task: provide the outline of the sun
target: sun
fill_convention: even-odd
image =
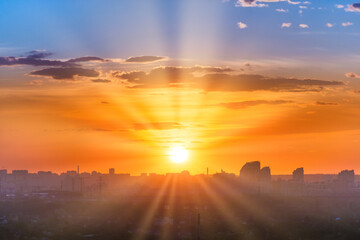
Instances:
[[[169,151],[169,156],[172,161],[176,163],[181,163],[187,160],[188,156],[188,150],[181,146],[173,146]]]

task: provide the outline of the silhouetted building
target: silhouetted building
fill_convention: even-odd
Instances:
[[[345,170],[341,171],[338,175],[338,181],[340,182],[353,184],[354,182],[355,177],[354,170]]]
[[[13,178],[14,176],[15,190],[17,192],[23,192],[27,189],[28,181],[28,170],[13,170],[12,173]]]
[[[297,168],[297,169],[293,171],[293,181],[298,182],[304,182],[304,169],[302,168]]]
[[[7,169],[0,169],[0,176],[4,176],[7,175]]]
[[[266,182],[270,182],[271,180],[271,172],[270,167],[263,167],[260,171],[259,177],[260,181]]]
[[[114,168],[110,168],[109,170],[109,174],[113,175],[114,173],[115,175],[115,169]]]
[[[260,162],[258,161],[254,161],[252,162],[248,162],[241,168],[240,172],[240,176],[241,178],[249,181],[253,181],[258,180],[259,175],[260,171]]]

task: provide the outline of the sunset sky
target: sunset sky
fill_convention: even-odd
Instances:
[[[187,169],[192,174],[205,173],[208,166],[211,174],[223,170],[238,174],[244,162],[260,160],[263,166],[270,166],[273,174],[290,174],[296,167],[304,167],[306,173],[336,173],[343,169],[355,169],[355,173],[360,174],[360,109],[360,3],[345,0],[323,1],[267,0],[133,0],[111,1],[90,0],[82,1],[0,1],[0,168],[14,169],[45,170],[60,172],[75,168],[79,164],[82,171],[105,171],[113,166],[117,173],[176,172]],[[168,152],[175,147],[181,147],[188,150],[188,159],[182,163],[172,162]]]

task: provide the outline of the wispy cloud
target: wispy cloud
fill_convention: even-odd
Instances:
[[[299,27],[302,28],[309,28],[309,25],[305,24],[299,24]]]
[[[290,28],[292,24],[293,23],[284,23],[286,22],[282,23],[281,28]]]
[[[343,22],[341,25],[344,27],[352,26],[354,24],[351,22]]]
[[[143,63],[154,62],[164,60],[167,58],[160,56],[137,56],[135,57],[130,57],[124,62],[131,63]]]
[[[253,100],[249,101],[233,102],[221,103],[218,105],[229,109],[242,109],[254,106],[261,105],[278,105],[283,104],[294,103],[294,101],[284,100],[271,100],[273,101],[265,100]]]
[[[235,6],[240,7],[268,7],[268,4],[271,3],[282,2],[286,2],[293,5],[301,4],[303,2],[298,1],[284,0],[238,0],[235,5]]]

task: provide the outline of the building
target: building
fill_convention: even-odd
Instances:
[[[270,167],[264,167],[260,170],[259,177],[260,181],[265,182],[270,182],[271,180],[271,171]]]
[[[109,168],[109,173],[110,175],[114,175],[115,173],[115,169],[113,168]]]
[[[254,181],[258,180],[260,172],[260,162],[258,161],[254,161],[252,162],[248,162],[241,168],[240,173],[240,177],[245,180],[252,181]]]
[[[293,177],[293,181],[296,182],[304,182],[304,169],[302,168],[296,168],[298,169],[294,170],[292,175]]]

